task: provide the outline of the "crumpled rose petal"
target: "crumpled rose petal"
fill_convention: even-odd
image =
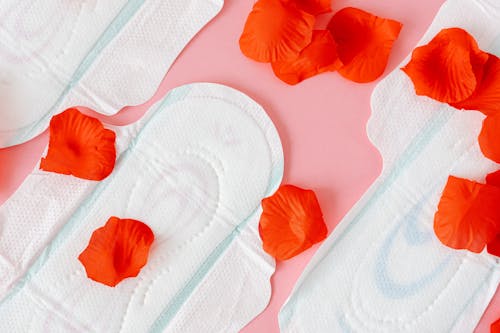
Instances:
[[[150,247],[154,240],[154,235],[151,229],[145,223],[131,219],[120,219],[116,217],[111,217],[104,226],[94,231],[87,247],[78,258],[85,268],[88,277],[97,282],[113,287],[119,283],[125,278],[137,276],[144,265],[146,264]]]
[[[263,241],[263,248],[269,254],[279,260],[285,260],[293,257],[301,253],[309,248],[313,245],[325,239],[327,235],[327,228],[323,218],[322,212],[314,192],[310,190],[306,190],[290,185],[283,185],[279,189],[273,196],[266,198],[262,201],[263,212],[260,220],[259,229],[260,236]]]
[[[500,333],[500,319],[498,319],[498,320],[491,324],[490,329],[490,333]]]
[[[487,244],[494,240],[500,227],[500,210],[498,209],[500,200],[500,188],[493,186],[451,176],[450,176],[442,195],[434,221],[434,230],[436,235],[443,244],[454,249],[466,249],[476,253],[481,252]]]
[[[112,171],[114,167],[116,158],[115,141],[115,134],[112,130],[105,129],[99,120],[82,114],[77,109],[71,108],[53,117],[50,123],[50,136],[47,156],[41,160],[40,169],[46,171],[69,175],[90,180],[101,180],[107,177]]]
[[[500,130],[500,114],[493,116],[487,116],[483,123],[482,129],[479,135],[478,141],[482,152],[483,152],[484,156],[496,162],[496,163],[500,163],[500,136],[499,138]]]
[[[281,1],[288,2],[292,2],[296,4],[298,8],[313,15],[318,15],[330,12],[332,11],[331,6],[331,0],[283,0]]]
[[[339,69],[339,73],[346,78],[355,82],[364,83],[373,81],[382,75],[387,65],[390,54],[393,44],[398,37],[403,24],[393,20],[381,18],[356,8],[349,7],[341,10],[333,16],[328,26],[338,46],[339,57],[344,66]]]
[[[283,61],[273,62],[272,67],[275,75],[283,81],[289,84],[294,85],[304,80],[324,72],[337,70],[342,64],[338,58],[336,45],[331,34],[328,30],[314,30],[311,44],[304,48],[296,58]]]
[[[459,28],[442,29],[432,40],[429,44],[416,48],[413,52],[411,61],[402,69],[410,78],[413,82],[417,95],[424,95],[444,103],[457,103],[470,97],[476,89],[483,76],[483,68],[488,59],[488,54],[480,50],[474,38],[464,30]]]
[[[296,57],[304,47],[306,47],[311,41],[313,28],[315,21],[315,17],[307,12],[301,10],[292,2],[283,2],[279,0],[260,0],[255,3],[252,11],[248,17],[242,34],[239,41],[241,51],[248,57],[259,62],[273,62]]]
[[[486,115],[494,115],[500,113],[500,59],[496,56],[488,53],[488,60],[485,64],[483,70],[483,75],[475,90],[471,96],[464,100],[456,103],[450,104],[457,109],[474,110],[480,111]]]

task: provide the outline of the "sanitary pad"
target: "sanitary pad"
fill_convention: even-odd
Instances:
[[[460,112],[443,103],[416,95],[411,81],[399,68],[377,86],[372,96],[372,116],[368,125],[368,135],[382,155],[384,164],[382,173],[364,196],[347,215],[331,236],[318,251],[299,280],[292,294],[282,309],[279,318],[281,331],[289,332],[472,332],[494,293],[500,280],[500,268],[498,259],[485,253],[477,254],[450,249],[441,244],[433,232],[433,220],[442,191],[449,174],[484,182],[484,175],[499,168],[481,154],[477,139],[484,116],[477,112]],[[500,3],[496,0],[449,0],[443,6],[420,44],[427,44],[442,28],[455,27],[464,28],[475,37],[483,50],[500,55]]]
[[[52,115],[60,112],[71,106],[82,105],[107,115],[113,115],[126,105],[136,105],[144,102],[153,95],[165,73],[188,42],[203,26],[219,12],[223,5],[223,0],[99,0],[77,1],[45,0],[2,0],[0,7],[0,148],[22,143],[36,136],[46,129]]]
[[[274,271],[274,261],[263,252],[257,230],[261,199],[272,194],[278,188],[283,172],[283,154],[278,134],[263,109],[248,97],[230,88],[213,84],[193,84],[174,89],[161,101],[154,105],[140,121],[129,126],[112,128],[117,134],[118,161],[112,174],[100,183],[35,170],[12,197],[0,209],[0,240],[2,300],[0,304],[0,331],[87,332],[237,332],[266,306],[270,296],[270,277]],[[110,216],[135,219],[147,223],[155,235],[148,262],[136,278],[129,278],[112,288],[89,279],[77,257],[84,250],[93,231],[104,224]]]

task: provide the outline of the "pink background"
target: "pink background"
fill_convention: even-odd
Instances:
[[[256,63],[244,57],[239,50],[238,39],[254,0],[227,0],[223,10],[187,47],[172,68],[155,96],[143,106],[125,108],[116,116],[109,118],[98,117],[112,124],[125,124],[139,119],[148,105],[162,97],[168,90],[181,84],[198,81],[207,81],[225,84],[241,90],[262,104],[276,124],[282,138],[286,161],[285,182],[314,189],[318,195],[327,222],[331,231],[380,173],[381,160],[377,151],[368,141],[365,131],[365,125],[370,113],[370,95],[376,83],[366,84],[351,83],[334,73],[323,74],[293,87],[285,84],[275,78],[269,65]],[[386,74],[395,68],[414,47],[429,25],[443,0],[386,0],[382,1],[336,0],[333,6],[335,11],[347,6],[355,6],[381,16],[395,19],[403,23],[404,27],[393,51]],[[38,161],[49,138],[46,132],[25,144],[0,151],[0,203],[4,202],[16,189]],[[272,279],[273,295],[269,306],[262,314],[245,328],[244,332],[278,332],[277,314],[301,272],[317,247],[287,262],[278,262],[276,272]],[[500,315],[500,295],[498,295],[484,316],[476,332],[489,332],[489,324]],[[318,28],[324,28],[332,13],[319,17]]]

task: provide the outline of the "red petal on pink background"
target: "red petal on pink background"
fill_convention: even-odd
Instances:
[[[500,319],[498,319],[498,320],[491,324],[490,329],[490,333],[500,333]]]
[[[315,16],[301,10],[292,2],[286,3],[279,0],[260,0],[255,3],[252,11],[248,17],[242,34],[239,41],[240,47],[243,54],[252,59],[261,62],[273,62],[296,57],[304,47],[311,43],[313,27],[315,22]]]
[[[284,0],[282,1],[288,2],[292,2],[296,4],[300,9],[313,15],[317,15],[330,12],[332,11],[331,6],[331,0]]]
[[[339,73],[346,78],[355,82],[364,83],[375,80],[382,75],[387,65],[391,50],[395,41],[398,37],[403,24],[393,20],[381,18],[369,13],[356,8],[348,7],[337,12],[332,18],[328,26],[338,46],[339,57],[344,66],[339,69]]]
[[[301,52],[296,58],[283,61],[273,62],[272,67],[276,76],[286,83],[293,85],[316,75],[324,72],[337,70],[342,64],[338,57],[336,45],[331,34],[328,30],[314,30],[313,35],[312,42],[304,49]]]

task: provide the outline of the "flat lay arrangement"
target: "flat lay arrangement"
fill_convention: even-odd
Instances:
[[[0,306],[0,332],[500,332],[500,296],[495,296],[500,280],[500,2],[489,0],[392,1],[376,4],[360,0],[218,0],[6,1],[0,3]]]

